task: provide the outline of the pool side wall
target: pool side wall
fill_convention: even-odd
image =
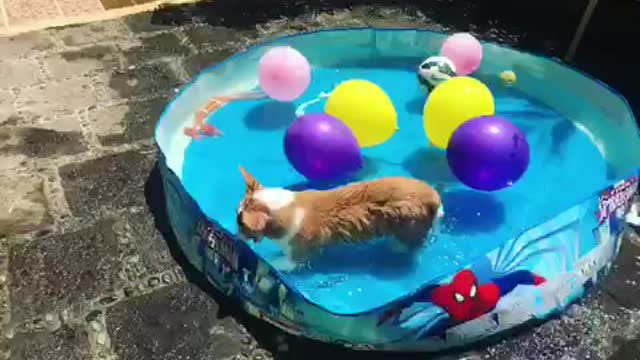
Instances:
[[[609,269],[619,249],[624,226],[624,218],[638,185],[638,175],[634,176],[573,207],[541,225],[522,234],[464,269],[476,278],[476,297],[461,294],[473,312],[471,320],[455,320],[457,303],[436,305],[432,303],[438,288],[444,288],[456,281],[454,276],[426,285],[414,294],[367,313],[343,315],[330,313],[310,303],[300,294],[283,282],[276,272],[247,246],[214,221],[208,219],[184,189],[176,175],[168,168],[164,156],[159,156],[170,223],[187,258],[218,290],[236,300],[250,314],[274,325],[289,333],[362,350],[421,351],[435,351],[469,344],[530,321],[544,319],[583,296]]]
[[[626,150],[640,147],[640,137],[632,114],[623,98],[596,80],[554,61],[486,43],[484,47],[485,60],[479,72],[493,75],[509,68],[518,74],[518,89],[543,102],[569,119],[594,142],[610,165],[612,179],[624,179],[584,200],[545,222],[512,239],[450,277],[425,285],[414,293],[377,309],[362,314],[333,314],[305,300],[304,296],[285,284],[276,272],[246,245],[229,233],[213,219],[208,219],[181,183],[184,154],[191,140],[181,131],[193,121],[193,112],[213,96],[253,89],[257,86],[256,71],[257,62],[269,44],[253,48],[203,72],[178,95],[166,109],[156,128],[156,140],[160,149],[160,161],[170,222],[180,246],[189,260],[218,289],[236,300],[251,314],[273,324],[290,333],[359,349],[411,351],[435,351],[471,343],[534,319],[543,319],[579,298],[607,272],[618,251],[624,226],[624,215],[638,184],[637,167],[640,163],[640,153]],[[278,39],[270,44],[287,44],[301,50],[314,66],[331,66],[348,61],[363,63],[380,56],[404,59],[421,59],[437,53],[445,35],[419,30],[352,29],[343,31],[323,31]],[[463,278],[475,280],[474,286],[456,295],[448,285]],[[349,57],[336,59],[336,53]],[[567,96],[575,97],[574,101],[566,101]]]

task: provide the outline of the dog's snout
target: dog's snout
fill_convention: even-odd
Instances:
[[[242,214],[244,213],[241,211],[240,210],[237,214],[236,219],[237,225],[241,226],[242,224],[243,226]]]

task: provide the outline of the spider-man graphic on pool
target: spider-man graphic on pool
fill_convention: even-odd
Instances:
[[[451,283],[427,288],[419,292],[406,303],[395,309],[384,313],[378,321],[378,326],[398,317],[402,310],[417,302],[429,302],[445,310],[455,323],[460,323],[472,320],[493,310],[501,297],[509,293],[518,285],[539,285],[545,282],[544,278],[525,270],[516,271],[493,279],[487,283],[479,284],[475,275],[470,269],[464,269],[455,275]]]

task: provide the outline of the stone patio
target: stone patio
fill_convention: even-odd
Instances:
[[[426,355],[390,355],[353,352],[295,338],[248,317],[210,288],[184,261],[175,246],[167,226],[152,134],[156,119],[176,90],[204,67],[221,60],[251,43],[286,33],[329,27],[359,26],[420,27],[452,31],[462,25],[436,23],[429,14],[412,9],[361,6],[353,8],[293,5],[276,8],[222,0],[212,4],[200,4],[79,26],[45,30],[0,39],[0,184],[0,318],[3,326],[0,344],[2,358],[19,360],[142,359],[327,359],[345,357],[352,359],[427,359]],[[584,302],[572,306],[566,314],[535,328],[520,331],[512,338],[456,353],[437,355],[438,359],[598,359],[627,360],[640,358],[640,245],[626,241],[613,273]],[[486,17],[472,18],[472,28],[479,36],[518,46],[524,41],[517,28],[488,26]],[[554,56],[567,44],[550,36],[527,45]],[[564,26],[558,19],[556,31]]]

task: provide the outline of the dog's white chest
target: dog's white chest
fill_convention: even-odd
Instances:
[[[305,210],[302,208],[295,208],[293,218],[290,224],[288,225],[286,234],[281,238],[271,239],[280,246],[284,254],[284,255],[273,262],[272,264],[277,270],[284,271],[291,271],[298,265],[292,261],[291,256],[291,242],[298,234],[302,227],[305,216]]]
[[[278,210],[283,208],[292,204],[295,198],[295,193],[289,190],[281,188],[265,188],[255,192],[253,196],[256,200],[258,200],[267,205],[270,210]]]

